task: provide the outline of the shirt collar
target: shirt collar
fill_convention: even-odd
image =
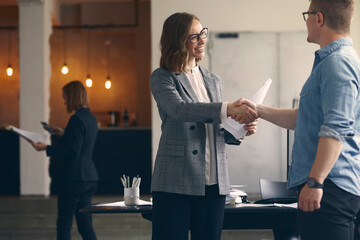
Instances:
[[[191,73],[195,74],[199,72],[199,65],[195,65],[197,66],[195,67],[191,69],[192,68],[187,68],[187,73]]]
[[[322,48],[316,51],[315,54],[319,56],[320,59],[323,59],[329,55],[333,52],[344,46],[352,46],[353,44],[353,42],[351,38],[342,38],[334,41]]]

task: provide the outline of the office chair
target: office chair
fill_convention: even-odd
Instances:
[[[291,189],[287,189],[287,182],[281,182],[273,181],[261,178],[260,180],[260,184],[261,200],[254,202],[257,203],[281,203],[285,204],[294,203],[298,201],[298,195],[296,190]]]

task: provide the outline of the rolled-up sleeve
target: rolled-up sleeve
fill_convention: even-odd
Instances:
[[[319,133],[319,137],[328,137],[333,138],[337,140],[342,143],[344,143],[346,138],[346,137],[341,136],[339,133],[332,129],[324,125],[322,125]]]

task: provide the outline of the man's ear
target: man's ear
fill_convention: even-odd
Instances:
[[[326,23],[325,22],[324,16],[322,12],[318,12],[316,13],[317,21],[317,25],[318,23],[321,27],[322,26]]]

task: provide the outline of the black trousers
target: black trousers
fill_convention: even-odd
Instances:
[[[91,214],[87,213],[80,213],[79,209],[90,206],[92,196],[95,192],[97,187],[97,182],[72,182],[63,184],[58,194],[58,208],[57,231],[57,240],[71,240],[71,232],[73,221],[73,216],[75,215],[78,230],[84,240],[96,240],[96,236],[92,224],[92,218]]]
[[[354,234],[354,222],[356,215],[360,208],[360,197],[354,195],[339,188],[331,180],[325,180],[324,182],[323,195],[320,209],[313,212],[306,212],[299,210],[298,220],[300,236],[302,240],[353,240]]]
[[[198,196],[159,192],[153,192],[153,203],[152,236],[152,240],[188,240],[189,229],[191,233],[191,240],[220,240],[223,222],[225,203],[225,195],[219,195],[218,189],[218,185],[213,185],[211,186],[206,186],[205,196]]]
[[[360,240],[360,234],[359,230],[360,224],[360,212],[358,212],[356,218],[355,223],[354,236],[354,240]]]

